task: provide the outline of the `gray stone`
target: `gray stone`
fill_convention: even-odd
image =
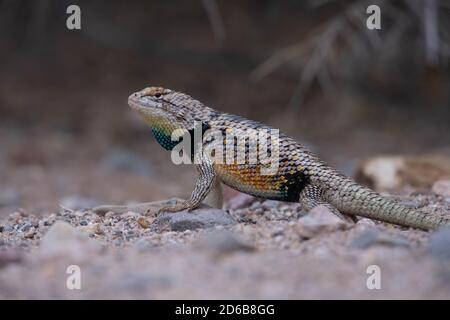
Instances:
[[[71,256],[77,258],[84,257],[87,255],[100,251],[102,247],[100,243],[93,239],[89,238],[88,234],[77,229],[70,225],[69,223],[57,220],[50,228],[41,240],[40,253],[48,256],[59,255]]]
[[[156,247],[154,243],[150,240],[146,238],[142,238],[138,240],[133,244],[133,248],[137,249],[139,251],[147,251],[152,250]]]
[[[310,238],[318,234],[325,232],[331,232],[348,228],[349,224],[345,222],[332,213],[326,206],[320,205],[315,207],[305,216],[300,218],[297,223],[297,230],[301,236],[306,238]]]
[[[445,261],[450,261],[450,226],[442,229],[438,230],[431,235],[428,245],[428,253],[432,256],[440,260]]]
[[[158,216],[154,223],[157,225],[168,225],[172,231],[179,231],[192,230],[202,228],[208,228],[220,225],[230,225],[236,222],[223,210],[211,208],[199,208],[190,212],[184,211],[173,213],[163,213]]]
[[[438,195],[440,195],[444,197],[450,197],[450,180],[441,180],[435,182],[432,187],[432,192]]]
[[[257,199],[252,196],[242,193],[240,193],[230,199],[227,204],[227,208],[233,210],[241,209],[247,207],[251,206],[251,204]]]
[[[214,254],[227,254],[238,251],[249,252],[254,251],[255,247],[251,245],[233,233],[228,231],[216,231],[207,234],[199,239],[194,246],[199,249],[203,250],[210,251]]]
[[[7,225],[3,227],[3,232],[7,233],[6,232],[10,233],[14,232],[14,228],[12,226],[8,225]]]
[[[365,249],[375,245],[379,245],[393,247],[403,247],[407,248],[410,247],[410,243],[406,239],[387,234],[377,229],[368,229],[363,232],[354,238],[351,244],[353,248],[361,249]]]

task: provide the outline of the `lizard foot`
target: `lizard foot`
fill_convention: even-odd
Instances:
[[[123,214],[130,211],[138,213],[144,215],[157,215],[161,209],[168,207],[172,207],[177,206],[177,202],[183,202],[185,201],[177,198],[172,198],[174,199],[152,202],[140,203],[125,205],[103,205],[92,208],[91,210],[95,213],[99,215],[105,215],[108,211],[118,215]]]
[[[194,205],[193,207],[191,203],[187,201],[183,201],[183,202],[172,205],[164,206],[158,209],[156,215],[158,215],[164,212],[169,213],[173,213],[181,211],[186,210],[189,212],[196,208],[195,207]]]

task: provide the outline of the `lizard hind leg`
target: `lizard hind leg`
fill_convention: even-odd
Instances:
[[[331,204],[325,201],[323,197],[323,191],[318,187],[313,185],[309,185],[304,188],[300,194],[299,198],[299,202],[302,206],[303,210],[308,211],[319,205],[323,205],[335,215],[342,220],[347,223],[351,223],[352,224],[356,222],[356,217],[348,215],[342,213],[335,207]]]

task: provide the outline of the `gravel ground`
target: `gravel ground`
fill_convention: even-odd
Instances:
[[[156,217],[129,212],[120,215],[109,213],[98,215],[82,206],[90,204],[83,199],[66,199],[67,206],[52,214],[34,215],[21,209],[0,219],[0,299],[21,298],[165,298],[222,299],[344,298],[382,299],[391,298],[450,298],[450,230],[445,229],[432,233],[407,229],[363,219],[352,226],[339,221],[324,208],[318,207],[305,216],[298,205],[271,201],[262,201],[239,194],[229,200],[225,211],[203,207],[190,214],[184,212]],[[396,197],[406,204],[420,207],[431,213],[450,215],[450,198],[430,193],[426,194],[411,193]],[[81,289],[68,289],[67,283],[72,265],[79,266],[81,274]],[[368,289],[367,283],[374,265],[380,269],[380,289]]]

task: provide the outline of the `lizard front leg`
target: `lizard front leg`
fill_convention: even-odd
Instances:
[[[191,195],[190,199],[177,204],[163,207],[158,210],[158,214],[162,212],[176,212],[186,210],[190,211],[196,208],[206,197],[210,192],[212,187],[215,186],[218,188],[217,184],[221,185],[217,179],[216,174],[212,163],[210,159],[200,151],[195,157],[195,166],[199,174],[193,191]]]
[[[218,208],[222,208],[223,199],[221,183],[219,179],[216,176],[215,171],[209,159],[205,156],[197,156],[196,167],[199,174],[194,190],[189,200],[185,201],[181,201],[173,205],[167,205],[158,208],[160,202],[165,202],[163,201],[142,203],[126,205],[104,205],[92,208],[93,212],[103,215],[107,212],[112,212],[116,214],[122,214],[129,211],[137,212],[143,214],[158,214],[162,212],[175,212],[187,209],[191,210],[195,208],[205,199],[208,194],[211,194],[208,204]]]

